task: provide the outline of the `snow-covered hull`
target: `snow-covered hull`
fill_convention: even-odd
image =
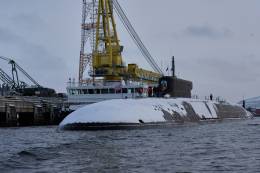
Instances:
[[[79,130],[97,130],[120,129],[146,128],[157,127],[170,127],[170,126],[186,122],[190,122],[213,121],[225,119],[237,119],[250,118],[252,115],[240,106],[209,101],[190,99],[184,99],[180,98],[176,99],[156,98],[148,98],[144,99],[124,99],[110,100],[89,105],[87,105],[75,111],[66,117],[60,124],[60,129]]]

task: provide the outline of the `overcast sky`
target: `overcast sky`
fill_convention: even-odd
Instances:
[[[259,96],[260,76],[260,4],[260,0],[139,0],[118,0],[121,4],[139,35],[160,66],[166,69],[173,54],[176,58],[177,75],[182,78],[192,80],[194,85],[193,94],[204,96],[212,93],[216,96],[221,96],[231,101],[238,101],[245,97]],[[14,58],[30,74],[42,85],[54,88],[58,91],[64,91],[69,77],[73,77],[77,79],[80,43],[80,29],[82,0],[0,0],[0,55]],[[135,62],[146,68],[150,68],[120,23],[118,23],[118,30],[121,43],[125,47],[124,58],[127,62]],[[7,68],[6,62],[0,61],[0,67]]]

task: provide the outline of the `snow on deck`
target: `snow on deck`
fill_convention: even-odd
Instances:
[[[165,122],[164,113],[165,111],[171,114],[176,114],[182,117],[187,116],[187,109],[183,106],[183,102],[188,103],[192,108],[197,116],[202,119],[206,119],[217,118],[217,109],[215,105],[217,103],[210,101],[206,101],[200,100],[179,98],[175,99],[155,98],[146,98],[144,99],[122,99],[110,100],[88,105],[78,109],[69,115],[60,123],[60,127],[68,124],[81,123],[140,123],[141,119],[144,123],[157,122]]]

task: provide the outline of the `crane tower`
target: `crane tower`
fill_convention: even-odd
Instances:
[[[145,81],[154,83],[158,82],[158,80],[163,74],[153,58],[135,31],[119,3],[115,0],[83,0],[81,42],[79,70],[79,84],[94,82],[96,77],[104,79],[107,82],[117,82],[123,80]],[[132,64],[124,65],[122,57],[123,46],[120,45],[116,28],[116,23],[114,17],[114,9],[124,26],[139,49],[147,61],[151,66],[155,72],[150,71],[139,68],[137,64]],[[89,78],[84,78],[85,71],[88,71]]]
[[[121,77],[126,74],[126,69],[123,64],[121,54],[123,47],[119,45],[119,44],[113,12],[113,5],[111,0],[93,0],[91,1],[83,0],[82,22],[81,45],[80,57],[79,70],[79,83],[85,83],[90,81],[84,78],[84,73],[87,69],[89,76],[93,76],[92,80],[95,77],[104,77],[105,80],[110,81],[121,80]]]

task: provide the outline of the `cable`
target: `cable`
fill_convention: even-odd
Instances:
[[[17,68],[29,79],[33,82],[36,86],[41,87],[40,84],[37,83],[23,68],[22,70],[22,66],[21,68],[17,63],[15,63]]]
[[[118,2],[117,0],[113,0],[113,2],[115,10],[124,26],[137,46],[147,61],[155,71],[163,75],[163,73],[159,66],[157,64],[154,59],[149,52],[134,29],[127,17],[122,8]]]

